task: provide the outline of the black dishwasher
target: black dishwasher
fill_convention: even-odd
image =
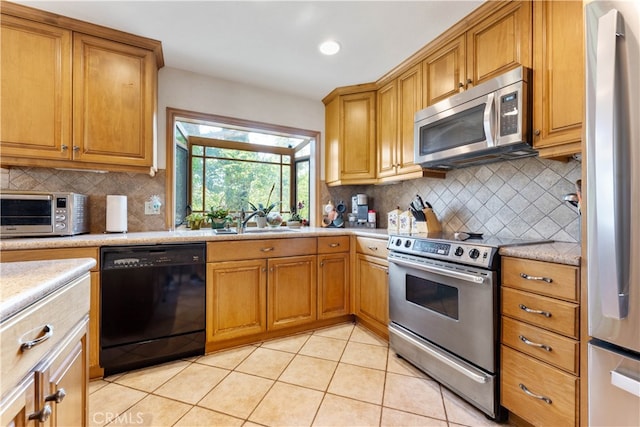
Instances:
[[[169,244],[101,247],[100,363],[106,375],[151,365],[183,357],[204,354],[205,344],[205,243]]]

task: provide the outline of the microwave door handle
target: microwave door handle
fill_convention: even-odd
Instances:
[[[597,41],[595,128],[594,158],[599,159],[594,163],[595,177],[595,211],[597,217],[595,238],[597,254],[591,253],[591,258],[597,263],[595,276],[590,279],[599,282],[602,308],[602,314],[606,317],[623,320],[628,314],[628,268],[629,264],[628,253],[624,251],[625,239],[629,232],[629,216],[621,217],[620,204],[624,198],[620,194],[622,182],[629,177],[620,176],[625,170],[619,162],[624,160],[624,155],[615,153],[623,141],[618,138],[615,125],[616,105],[616,84],[617,39],[621,34],[622,28],[619,13],[615,9],[599,18]]]
[[[496,145],[495,130],[495,94],[493,93],[488,94],[483,116],[483,124],[486,141],[488,147],[493,147]]]

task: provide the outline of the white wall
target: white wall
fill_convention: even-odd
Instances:
[[[158,97],[158,169],[166,169],[166,108],[168,107],[210,114],[214,114],[308,130],[324,132],[324,106],[320,99],[316,101],[206,76],[169,67],[159,69]]]

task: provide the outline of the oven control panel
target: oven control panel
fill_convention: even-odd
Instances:
[[[419,255],[424,257],[452,261],[468,265],[479,266],[486,268],[491,268],[497,253],[497,248],[469,242],[452,242],[419,238],[407,236],[390,235],[387,248],[391,251]]]

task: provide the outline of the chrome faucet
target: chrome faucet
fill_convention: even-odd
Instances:
[[[262,212],[263,211],[257,210],[255,211],[248,216],[245,217],[245,213],[244,209],[242,209],[240,219],[241,217],[241,229],[245,229],[247,224],[251,218],[258,214]]]

